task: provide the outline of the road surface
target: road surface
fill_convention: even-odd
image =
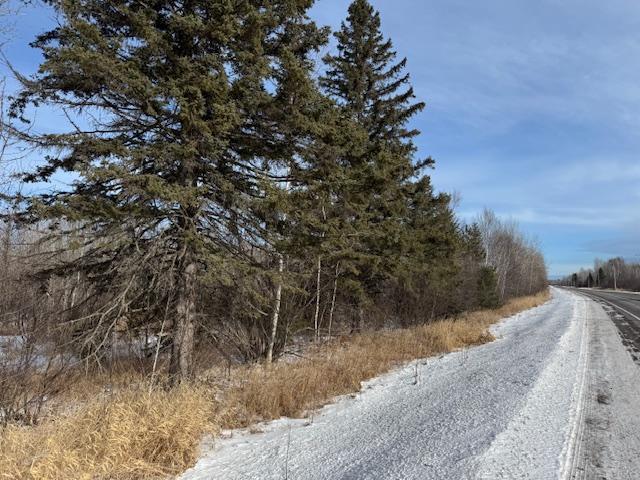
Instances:
[[[196,466],[181,476],[182,480],[218,479],[329,480],[336,479],[492,479],[586,479],[637,480],[640,467],[640,370],[621,343],[617,330],[602,306],[586,297],[567,290],[553,289],[552,299],[544,305],[512,317],[492,328],[497,341],[441,357],[418,361],[419,381],[415,381],[416,362],[365,383],[359,395],[343,398],[302,420],[282,419],[259,426],[262,433],[243,431],[226,432],[225,438],[206,449]]]
[[[579,292],[613,308],[617,315],[612,315],[612,318],[619,331],[625,345],[630,351],[635,361],[640,363],[640,293],[625,292],[608,290],[580,289]]]

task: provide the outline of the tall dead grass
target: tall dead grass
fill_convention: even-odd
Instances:
[[[210,421],[214,410],[211,398],[202,388],[179,388],[172,391],[152,391],[135,389],[119,392],[91,402],[72,414],[51,419],[35,427],[9,426],[0,436],[0,478],[45,480],[54,479],[121,479],[160,478],[181,472],[196,460],[198,442],[205,433],[216,428]]]
[[[169,391],[146,389],[140,379],[139,388],[121,388],[110,394],[91,399],[82,396],[81,406],[70,413],[53,417],[34,427],[10,426],[0,434],[0,479],[52,480],[57,479],[117,479],[162,478],[179,473],[195,462],[199,443],[205,433],[215,434],[219,428],[243,427],[259,421],[288,416],[298,416],[329,401],[334,396],[358,391],[363,381],[383,373],[404,362],[452,351],[466,346],[482,344],[492,339],[486,328],[502,318],[541,304],[548,299],[548,292],[513,300],[498,309],[468,313],[455,318],[407,329],[360,334],[319,347],[298,361],[287,363],[282,362],[271,367],[236,368],[230,373],[231,382],[192,385]],[[219,394],[214,400],[213,390]]]

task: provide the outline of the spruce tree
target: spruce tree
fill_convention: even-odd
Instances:
[[[19,129],[20,138],[46,151],[38,170],[25,176],[25,181],[46,181],[61,171],[72,177],[72,186],[23,199],[22,221],[47,221],[53,233],[46,239],[76,238],[65,246],[73,254],[56,257],[57,262],[44,275],[82,274],[93,284],[92,311],[74,322],[85,347],[99,357],[118,321],[133,328],[163,319],[163,329],[171,334],[170,374],[176,383],[191,375],[197,316],[196,297],[198,284],[205,279],[223,281],[228,271],[253,267],[252,249],[267,249],[275,241],[263,214],[278,192],[272,185],[281,179],[279,173],[294,156],[300,117],[283,122],[283,103],[295,98],[310,67],[307,55],[324,42],[326,34],[307,19],[306,12],[313,1],[204,0],[139,2],[130,0],[50,0],[61,22],[57,28],[39,36],[33,44],[45,57],[34,78],[20,77],[24,90],[13,103],[13,115],[25,121],[31,105],[56,107],[68,117],[66,132],[38,135],[26,128]]]
[[[486,256],[482,241],[482,233],[479,227],[475,222],[469,225],[463,225],[459,230],[459,240],[456,253],[457,275],[456,293],[454,301],[454,311],[462,311],[476,308],[479,304],[482,296],[480,281],[481,273],[480,271],[484,263]]]
[[[450,196],[446,194],[435,194],[428,175],[410,184],[407,193],[408,210],[404,223],[402,243],[399,247],[402,253],[396,268],[396,277],[405,287],[408,294],[423,302],[429,299],[431,304],[428,312],[422,311],[431,318],[440,313],[447,313],[455,302],[453,293],[457,286],[457,276],[462,268],[459,259],[466,247],[464,235],[460,232],[450,205]]]
[[[494,268],[490,266],[482,266],[479,271],[478,284],[478,306],[482,308],[497,308],[500,304],[500,300],[497,288],[497,276]]]
[[[366,0],[355,0],[349,7],[347,19],[335,35],[338,42],[336,55],[325,56],[327,69],[320,81],[325,90],[340,106],[346,116],[366,133],[366,141],[345,153],[347,187],[338,201],[345,203],[341,210],[346,212],[345,223],[351,223],[357,232],[358,243],[353,245],[347,262],[349,274],[345,277],[354,293],[354,299],[361,313],[361,304],[379,291],[385,280],[397,276],[399,267],[408,254],[407,245],[416,243],[418,233],[409,229],[411,197],[428,184],[428,177],[418,178],[422,168],[432,165],[432,159],[418,160],[414,158],[416,149],[412,140],[419,132],[408,127],[409,119],[424,108],[424,103],[415,101],[406,68],[406,59],[398,60],[391,41],[382,35],[380,16]]]
[[[361,126],[366,129],[373,144],[380,148],[383,144],[388,147],[402,148],[406,153],[413,153],[414,147],[410,140],[420,133],[416,130],[407,128],[407,124],[412,116],[424,109],[425,103],[414,101],[414,91],[410,84],[409,74],[404,72],[407,64],[406,58],[396,61],[397,56],[390,39],[385,39],[381,31],[380,15],[367,0],[355,0],[349,7],[347,21],[342,23],[340,31],[336,33],[338,55],[327,55],[324,60],[328,68],[320,83],[331,96],[337,99]]]

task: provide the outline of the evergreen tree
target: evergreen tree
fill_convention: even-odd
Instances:
[[[462,237],[464,244],[464,252],[476,263],[484,262],[485,258],[485,253],[482,238],[482,233],[477,223],[472,223],[471,225],[465,225],[462,229]]]
[[[428,282],[432,288],[436,287],[446,289],[453,286],[446,279],[455,276],[455,255],[458,250],[474,249],[473,245],[466,245],[464,233],[459,234],[453,212],[450,207],[450,196],[445,194],[434,194],[429,177],[425,176],[419,180],[411,183],[407,189],[408,210],[403,231],[404,235],[399,249],[403,252],[397,273],[409,277],[426,273],[429,278]]]
[[[458,259],[464,247],[450,204],[450,196],[445,194],[434,194],[429,177],[425,176],[419,180],[411,183],[407,189],[407,199],[408,211],[403,223],[401,242],[398,246],[399,253],[396,257],[398,262],[394,271],[394,281],[402,283],[405,291],[401,295],[413,297],[416,305],[413,312],[414,321],[423,321],[458,308],[454,293],[458,284],[458,274],[464,267]]]
[[[424,109],[425,104],[421,102],[414,102],[414,93],[409,81],[409,74],[403,72],[407,63],[406,57],[396,63],[396,55],[391,40],[385,39],[381,31],[381,22],[379,12],[375,11],[367,0],[355,0],[348,9],[348,17],[336,34],[338,54],[325,56],[325,61],[328,67],[326,74],[321,78],[321,84],[331,96],[337,99],[360,125],[367,131],[372,142],[379,150],[384,146],[403,150],[405,154],[413,153],[414,147],[410,140],[420,132],[414,129],[408,129],[406,125],[412,116]],[[408,173],[414,168],[410,165],[405,165]]]
[[[362,258],[362,222],[357,222],[354,214],[360,207],[358,199],[348,194],[353,184],[353,172],[347,160],[348,153],[356,150],[366,143],[366,132],[342,113],[331,100],[324,97],[318,100],[316,125],[321,126],[316,131],[313,139],[303,156],[297,176],[300,187],[291,195],[295,208],[290,239],[295,242],[299,258],[307,258],[310,254],[314,256],[315,291],[314,328],[318,335],[322,275],[324,270],[331,272],[333,288],[329,310],[331,319],[335,305],[338,283],[356,296],[363,295],[359,284],[350,280],[348,272],[353,273],[354,263]]]
[[[497,288],[497,276],[494,268],[490,266],[482,266],[480,269],[480,274],[478,280],[478,305],[482,308],[494,308],[500,305],[500,301]]]
[[[48,220],[55,238],[74,236],[73,253],[42,274],[68,275],[79,271],[93,283],[94,310],[76,323],[86,348],[99,357],[117,322],[127,322],[131,328],[165,318],[172,345],[170,373],[177,383],[191,374],[197,311],[196,286],[205,278],[223,282],[226,272],[255,265],[249,252],[268,249],[275,241],[263,212],[281,197],[273,185],[281,180],[279,173],[295,155],[300,115],[283,122],[283,104],[295,98],[311,65],[306,56],[324,42],[326,35],[304,16],[312,1],[204,0],[139,2],[128,0],[49,0],[61,20],[57,28],[39,36],[33,44],[43,52],[44,60],[35,78],[21,78],[24,89],[13,105],[13,115],[24,119],[30,105],[46,104],[61,109],[69,119],[69,129],[63,133],[36,135],[22,128],[21,139],[48,151],[37,171],[24,177],[28,181],[46,181],[58,172],[69,172],[75,180],[70,188],[26,198],[22,221]]]
[[[459,229],[457,245],[455,255],[457,268],[455,272],[455,289],[456,293],[452,310],[457,311],[467,310],[476,308],[479,304],[482,296],[480,279],[481,275],[480,271],[485,259],[485,252],[482,240],[482,234],[479,227],[475,222],[471,224],[463,226]]]
[[[320,81],[325,90],[341,107],[345,115],[356,123],[366,134],[366,142],[345,153],[347,187],[338,201],[343,203],[340,210],[348,213],[345,222],[350,222],[358,233],[358,244],[352,245],[350,258],[344,263],[347,268],[345,279],[353,293],[356,304],[361,312],[361,304],[380,289],[383,281],[394,276],[413,234],[407,228],[411,194],[425,185],[423,180],[413,183],[421,169],[432,164],[432,160],[414,161],[415,147],[411,139],[420,132],[406,127],[410,118],[424,108],[424,103],[414,101],[414,94],[409,82],[409,75],[405,73],[406,59],[397,61],[391,41],[385,39],[381,32],[380,16],[366,0],[356,0],[350,5],[347,19],[335,35],[338,41],[337,54],[325,56],[327,71]]]

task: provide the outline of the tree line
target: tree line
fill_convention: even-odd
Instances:
[[[560,279],[559,283],[564,286],[569,286],[581,288],[591,288],[622,289],[636,291],[640,291],[640,263],[627,261],[621,257],[617,257],[606,260],[596,259],[593,268],[582,269]]]
[[[163,360],[174,384],[192,377],[199,351],[214,350],[233,361],[274,360],[298,334],[318,340],[340,333],[423,322],[465,310],[495,306],[512,297],[537,292],[546,286],[546,267],[538,247],[519,233],[516,224],[501,221],[488,211],[470,224],[456,219],[450,195],[435,192],[428,173],[435,161],[418,157],[410,120],[426,106],[415,98],[405,58],[398,58],[391,41],[382,34],[380,14],[365,0],[355,0],[335,37],[336,51],[318,59],[332,32],[309,19],[312,0],[160,0],[145,2],[122,0],[49,0],[59,24],[32,42],[44,59],[32,77],[13,71],[22,89],[9,100],[7,133],[37,157],[37,166],[22,175],[23,193],[4,193],[3,234],[7,277],[1,301],[4,323],[47,332],[87,361],[106,362],[123,339],[141,343],[153,362],[152,375]],[[65,120],[52,132],[39,133],[31,121],[40,109],[56,110]],[[47,189],[28,188],[45,182]]]

